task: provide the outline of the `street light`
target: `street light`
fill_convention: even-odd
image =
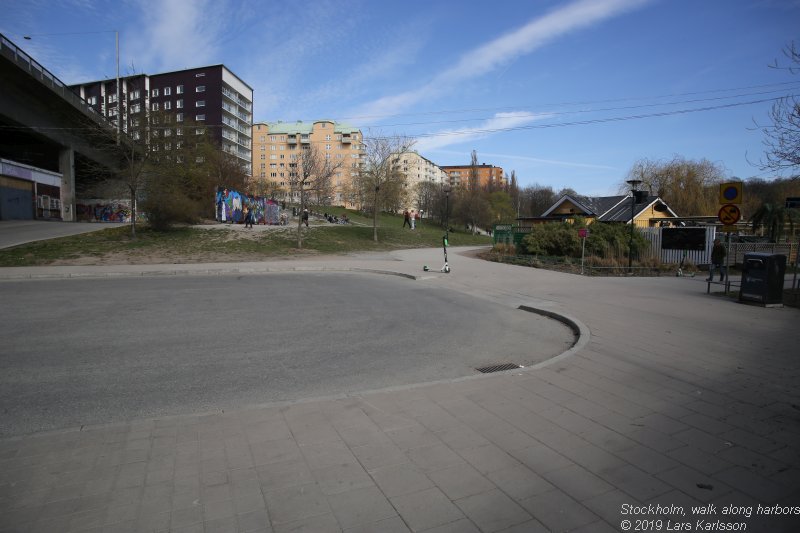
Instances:
[[[84,32],[72,32],[23,35],[24,40],[32,40],[33,37],[44,36],[69,35],[80,35],[104,33],[109,33],[113,32],[115,36],[116,68],[116,94],[117,112],[117,144],[120,144],[122,116],[121,87],[120,85],[119,34],[118,30],[100,30],[102,31]]]
[[[631,210],[629,248],[629,261],[628,270],[629,274],[632,273],[632,252],[633,246],[634,226],[634,222],[637,186],[643,182],[640,180],[633,179],[625,181],[631,186]]]

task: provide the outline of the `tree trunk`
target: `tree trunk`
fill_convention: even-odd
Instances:
[[[378,188],[376,187],[374,198],[373,213],[373,238],[374,242],[378,242],[377,222],[378,216]]]

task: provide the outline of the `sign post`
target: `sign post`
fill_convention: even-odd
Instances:
[[[742,203],[743,193],[743,186],[742,182],[729,182],[720,184],[719,204],[723,204],[718,213],[718,218],[723,225],[723,230],[726,235],[725,278],[725,293],[728,293],[730,285],[729,273],[731,244],[731,232],[735,230],[734,225],[741,219],[741,212],[737,205]]]
[[[586,238],[588,235],[588,229],[584,228],[578,229],[578,235],[582,240],[582,244],[581,267],[581,275],[585,274],[584,273],[584,268],[585,246]]]

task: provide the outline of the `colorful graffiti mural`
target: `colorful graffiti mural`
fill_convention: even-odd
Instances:
[[[80,203],[76,204],[76,214],[79,221],[118,222],[130,223],[131,219],[131,210],[128,204],[120,202],[115,202],[105,203],[99,202],[97,203]]]
[[[216,220],[220,222],[239,223],[244,221],[244,211],[245,207],[253,213],[253,220],[255,224],[278,225],[280,221],[280,205],[274,200],[256,196],[243,194],[237,191],[219,187],[216,194],[215,204]]]

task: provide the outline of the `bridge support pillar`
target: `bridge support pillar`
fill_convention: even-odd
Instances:
[[[75,193],[75,153],[71,146],[69,146],[59,151],[59,169],[62,175],[61,190],[61,210],[62,220],[71,222],[76,221],[75,206],[76,206]]]

